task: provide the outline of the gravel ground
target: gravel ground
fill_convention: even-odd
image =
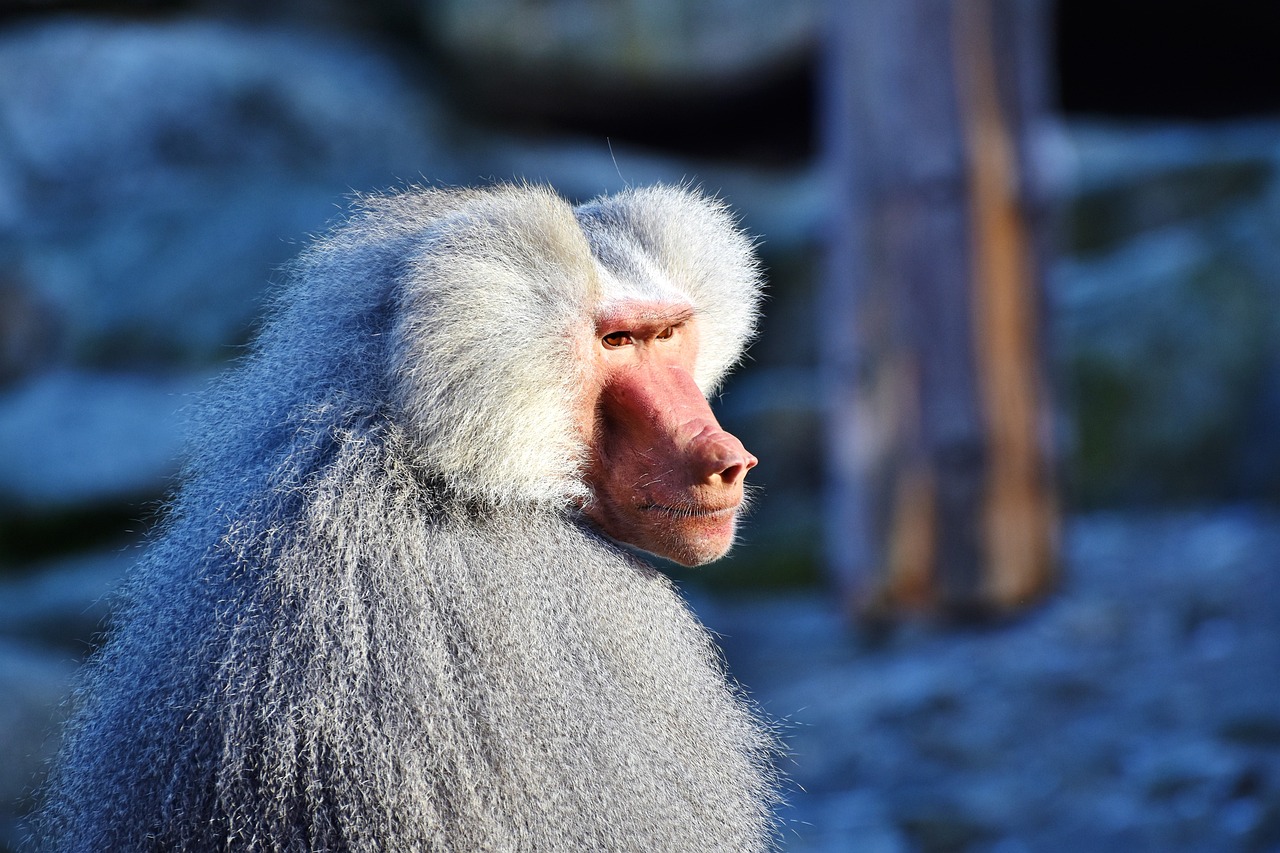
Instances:
[[[785,762],[792,780],[783,838],[789,851],[996,851],[1006,853],[1025,851],[1280,851],[1280,518],[1244,509],[1170,515],[1107,514],[1074,519],[1066,530],[1064,588],[1050,603],[1012,624],[965,631],[913,624],[874,642],[847,629],[830,601],[816,594],[738,601],[695,602],[708,624],[720,634],[731,667],[768,714],[782,721],[790,754]]]

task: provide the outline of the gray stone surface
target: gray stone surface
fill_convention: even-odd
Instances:
[[[70,689],[78,657],[69,651],[48,649],[29,642],[0,637],[0,700],[0,850],[16,850],[23,834],[18,818],[32,806],[35,789],[43,777],[46,764],[55,749],[57,728],[63,713],[62,704]]]
[[[35,566],[18,575],[0,578],[0,641],[5,638],[38,643],[50,648],[63,647],[78,656],[86,653],[105,629],[112,599],[128,569],[136,560],[140,552],[135,548],[122,548],[103,552],[84,554]]]
[[[1280,451],[1273,439],[1280,423],[1280,235],[1280,127],[1272,121],[1221,126],[1136,126],[1081,123],[1071,126],[1063,158],[1074,162],[1072,186],[1059,212],[1062,256],[1050,267],[1050,321],[1067,425],[1069,480],[1077,499],[1095,506],[1137,501],[1149,504],[1280,497]]]
[[[181,411],[209,381],[207,375],[156,376],[53,371],[0,391],[0,447],[7,449],[0,457],[0,509],[34,516],[161,496],[178,470],[183,438]]]
[[[0,36],[0,259],[0,276],[53,309],[63,355],[82,362],[116,364],[222,360],[228,344],[242,341],[261,308],[261,296],[273,270],[297,252],[296,241],[325,225],[345,193],[382,188],[429,173],[434,180],[456,179],[436,142],[448,132],[428,96],[414,87],[378,52],[350,41],[192,20],[132,22],[67,19],[8,27]]]
[[[671,0],[625,0],[608,4],[577,0],[534,2],[527,0],[491,0],[479,3],[462,0],[438,0],[420,4],[425,28],[432,38],[459,61],[484,73],[484,65],[502,64],[502,69],[556,80],[571,75],[633,85],[695,86],[751,74],[786,60],[798,59],[817,35],[822,4],[811,0],[774,1],[711,0],[694,4]]]
[[[1112,514],[1073,519],[1066,534],[1066,581],[1059,597],[1013,624],[961,630],[916,624],[877,638],[849,631],[830,601],[813,594],[734,602],[699,602],[707,623],[721,634],[730,665],[767,712],[782,722],[795,786],[785,816],[788,851],[900,850],[905,851],[1205,851],[1280,850],[1280,577],[1280,518],[1240,510],[1155,516]]]

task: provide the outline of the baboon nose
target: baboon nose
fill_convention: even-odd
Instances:
[[[710,484],[719,483],[726,486],[733,486],[745,477],[746,472],[758,464],[758,459],[746,450],[739,440],[731,434],[721,430],[709,435],[702,436],[697,443],[696,453],[700,462],[699,471],[704,481]]]

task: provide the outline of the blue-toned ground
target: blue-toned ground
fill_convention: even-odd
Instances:
[[[816,594],[747,602],[698,602],[705,619],[721,636],[731,667],[769,713],[786,721],[794,789],[784,814],[787,851],[954,851],[1134,853],[1138,851],[1273,851],[1280,845],[1280,522],[1245,510],[1159,516],[1101,515],[1072,520],[1065,533],[1065,587],[1049,604],[1012,625],[966,632],[914,626],[876,645],[851,635],[831,605]]]

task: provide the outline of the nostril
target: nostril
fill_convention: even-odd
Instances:
[[[734,485],[741,479],[745,477],[746,473],[758,464],[758,459],[753,455],[743,450],[742,457],[725,467],[720,474],[722,481],[727,485]]]
[[[717,481],[726,486],[736,485],[750,469],[758,464],[757,458],[750,454],[735,437],[728,433],[722,431],[713,436],[709,436],[699,442],[695,452],[701,463],[699,466],[702,479],[709,484]]]
[[[722,482],[726,485],[733,485],[743,476],[748,469],[745,462],[732,464],[720,471],[719,476]]]

